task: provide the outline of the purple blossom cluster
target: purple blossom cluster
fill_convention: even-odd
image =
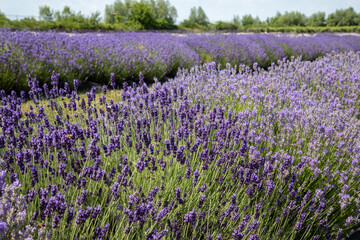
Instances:
[[[0,185],[2,197],[7,186],[17,186],[23,197],[15,204],[23,204],[16,213],[22,226],[40,224],[55,239],[108,239],[120,236],[132,239],[342,239],[360,223],[360,192],[359,188],[360,128],[360,53],[349,52],[339,54],[333,53],[312,62],[294,58],[273,64],[266,70],[255,64],[251,68],[244,65],[233,67],[229,64],[222,71],[214,62],[179,71],[176,78],[164,83],[155,82],[149,89],[143,80],[137,85],[124,84],[123,91],[112,100],[100,95],[93,89],[82,98],[66,84],[64,88],[58,88],[58,77],[54,72],[47,102],[37,101],[28,110],[24,110],[22,97],[13,92],[8,96],[1,90],[0,121],[0,156],[3,160]],[[0,232],[5,233],[9,226],[4,217],[11,214],[1,212]],[[41,92],[36,79],[29,77],[32,92]]]

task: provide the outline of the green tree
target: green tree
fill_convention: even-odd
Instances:
[[[209,24],[209,20],[206,14],[205,15],[205,11],[200,7],[198,7],[197,12],[197,19],[196,23],[202,26],[208,26]]]
[[[287,26],[305,26],[307,22],[307,17],[303,14],[299,12],[295,11],[289,12],[286,11],[283,15],[279,12],[277,12],[276,16],[272,17],[266,21],[270,24],[269,25],[282,27]]]
[[[123,2],[118,0],[118,1],[115,2],[113,6],[113,13],[117,14],[116,15],[116,23],[118,23],[129,20],[130,14],[131,16],[132,6],[135,2],[131,0],[125,0],[123,4]]]
[[[68,6],[64,6],[63,10],[61,12],[59,11],[55,11],[55,20],[59,22],[69,20],[70,17],[72,13],[70,7]]]
[[[71,18],[71,16],[75,15],[71,10],[69,6],[64,6],[63,10],[61,14],[61,17],[62,15],[63,19],[67,19]]]
[[[185,20],[181,23],[182,26],[190,28],[202,27],[206,27],[209,25],[209,21],[207,16],[204,11],[201,7],[195,8],[197,7],[193,7],[192,9],[191,7],[189,18]]]
[[[327,19],[327,25],[330,26],[356,26],[360,24],[360,18],[359,14],[356,13],[353,8],[350,7],[350,8],[343,10],[344,9],[337,10],[333,13],[329,14],[328,18]]]
[[[234,24],[233,22],[217,21],[214,27],[215,27],[216,30],[237,30],[239,25]]]
[[[44,6],[40,6],[39,9],[39,15],[41,20],[45,21],[49,21],[53,20],[53,16],[54,14],[53,10],[51,10],[49,6],[45,5]]]
[[[197,19],[197,11],[196,7],[194,7],[190,9],[190,14],[188,19],[189,23],[194,24],[196,23]]]
[[[104,13],[105,18],[104,19],[105,23],[109,24],[113,24],[115,23],[115,19],[116,13],[114,13],[114,9],[112,5],[105,5],[105,15]]]
[[[95,25],[100,23],[101,21],[100,13],[101,14],[99,11],[97,11],[93,13],[92,12],[88,20],[91,25]]]
[[[144,29],[154,29],[156,24],[155,19],[155,15],[150,6],[147,4],[143,2],[136,2],[132,4],[132,9],[129,20],[142,25]]]
[[[326,16],[325,12],[318,12],[313,14],[308,18],[307,23],[307,25],[313,27],[319,27],[326,26],[326,21],[325,14]]]
[[[233,20],[232,19],[233,24],[237,25],[237,26],[241,25],[241,19],[239,15],[234,15]]]
[[[267,24],[273,26],[279,25],[279,20],[282,16],[283,15],[279,12],[277,12],[275,16],[271,17],[268,17],[266,20]]]
[[[246,15],[242,16],[241,21],[241,25],[244,26],[250,26],[259,25],[261,23],[261,19],[260,21],[259,17],[253,18],[251,14]]]
[[[175,25],[175,24],[177,17],[177,11],[175,7],[173,6],[171,6],[170,2],[167,0],[150,0],[149,3],[149,4],[153,11],[155,15],[156,19],[162,19],[166,21],[168,25]]]
[[[7,27],[11,22],[6,16],[3,12],[0,11],[0,27]]]
[[[176,8],[172,6],[168,0],[140,0],[140,2],[133,0],[126,0],[124,1],[118,0],[111,4],[105,6],[105,23],[114,24],[123,24],[131,26],[135,22],[137,27],[141,21],[142,21],[146,18],[151,18],[152,24],[150,24],[146,24],[146,27],[142,24],[143,28],[148,28],[151,25],[151,29],[172,29],[176,27],[175,24],[177,16]],[[146,13],[150,13],[151,16],[133,16],[137,12],[140,14]],[[134,11],[134,7],[137,8]]]

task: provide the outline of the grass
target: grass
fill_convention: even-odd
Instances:
[[[45,105],[44,112],[49,118],[50,123],[55,121],[56,114],[60,114],[65,116],[68,115],[73,117],[74,111],[68,109],[68,107],[64,107],[64,103],[69,104],[71,98],[63,97],[59,97],[55,99],[41,99],[35,104],[33,100],[29,100],[21,104],[21,108],[22,112],[28,112],[32,111],[36,114],[38,114],[38,107]],[[116,102],[120,101],[121,97],[122,90],[107,90],[106,97],[106,101],[108,102],[111,100]],[[78,93],[78,97],[75,101],[78,107],[81,103],[81,99],[87,99],[86,92]],[[98,106],[99,109],[106,110],[106,107],[102,104],[100,104],[100,99],[103,95],[97,97],[94,102],[94,106]],[[55,102],[59,106],[59,110],[52,111],[51,106],[51,101]],[[23,116],[23,120],[26,118]]]

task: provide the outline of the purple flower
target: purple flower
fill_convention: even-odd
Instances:
[[[186,215],[185,213],[184,220],[184,224],[186,225],[190,223],[190,224],[194,225],[196,221],[197,214],[194,208],[193,210],[189,212]]]
[[[190,178],[190,177],[192,170],[190,167],[186,169],[185,176],[186,179]]]
[[[176,160],[182,164],[185,164],[185,158],[183,156],[185,148],[184,146],[180,145],[180,146],[176,153]]]
[[[239,240],[243,239],[244,235],[244,234],[241,233],[241,230],[235,229],[232,234],[232,238],[238,240]]]
[[[198,189],[198,191],[203,192],[205,192],[207,188],[207,186],[208,185],[204,184]]]
[[[155,197],[158,191],[159,191],[159,187],[155,186],[157,187],[155,187],[148,193],[147,198],[148,201],[152,201]]]
[[[167,208],[163,208],[165,209],[160,210],[155,219],[155,221],[161,221],[161,220],[169,211],[169,209]]]
[[[165,229],[155,234],[155,236],[153,236],[153,239],[155,240],[159,240],[166,235],[169,230],[167,229]]]
[[[60,220],[60,216],[58,215],[54,215],[52,223],[52,228],[57,228],[58,225]]]
[[[83,190],[81,194],[77,199],[76,204],[79,206],[85,203],[86,198],[88,194],[88,190]]]
[[[70,87],[68,83],[66,81],[64,84],[64,92],[69,98],[70,91]]]
[[[193,182],[192,182],[194,186],[196,185],[200,176],[200,171],[199,173],[196,169],[193,174],[194,176]]]
[[[251,186],[248,187],[245,192],[246,192],[246,194],[250,197],[248,198],[253,198],[255,194],[255,187],[251,185]]]
[[[184,198],[181,198],[181,192],[180,188],[176,188],[176,199],[180,204],[184,204],[186,199],[185,200],[186,194],[185,192],[184,194]]]
[[[269,179],[266,183],[267,189],[267,193],[269,196],[272,192],[275,186],[275,185],[272,179]]]
[[[54,71],[53,70],[51,77],[51,82],[52,86],[57,87],[57,86],[59,83],[59,78],[60,74],[58,74]]]
[[[86,221],[90,216],[92,209],[92,207],[86,207],[88,208],[79,210],[78,215],[75,221],[77,225],[78,224],[82,224],[86,222]]]
[[[0,222],[0,236],[4,236],[8,231],[8,227],[6,222]]]
[[[99,235],[99,239],[101,239],[105,238],[107,232],[109,228],[110,224],[105,224],[103,228],[102,227],[101,231]]]
[[[107,91],[107,87],[105,85],[103,86],[102,87],[102,91],[104,95],[105,95]]]
[[[341,228],[339,228],[336,236],[336,239],[340,239],[340,238],[342,234],[343,229]]]
[[[111,190],[111,194],[115,200],[119,198],[120,196],[118,192],[118,189],[120,185],[118,183],[114,183],[114,184]]]
[[[301,220],[297,222],[295,227],[295,231],[300,231],[302,227],[303,223],[303,221]]]
[[[77,91],[78,90],[79,82],[76,78],[75,80],[74,78],[73,83],[75,91]]]
[[[233,215],[231,219],[234,221],[235,221],[240,217],[238,213],[234,212],[236,213],[233,213]]]
[[[252,234],[249,236],[249,240],[258,240],[259,239],[259,235],[257,234]]]
[[[32,189],[28,190],[27,191],[27,200],[28,202],[32,202],[33,199],[36,194],[36,191]]]
[[[114,88],[115,88],[115,75],[116,74],[112,73],[110,75],[110,86]]]
[[[99,204],[98,206],[94,208],[94,210],[92,214],[92,218],[95,219],[96,219],[99,214],[101,211],[101,205]]]
[[[249,224],[248,230],[251,231],[256,231],[259,227],[261,223],[259,221],[255,220],[254,221],[250,226]]]
[[[199,208],[200,209],[203,205],[206,199],[205,195],[202,195],[199,201],[198,209]]]

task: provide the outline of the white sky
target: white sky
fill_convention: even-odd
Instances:
[[[277,11],[283,12],[288,11],[298,11],[309,16],[314,12],[323,11],[327,13],[333,12],[337,9],[344,9],[352,6],[356,12],[360,12],[360,0],[272,0],[185,0],[169,0],[172,5],[176,7],[178,13],[178,17],[177,21],[179,22],[189,17],[190,9],[195,6],[201,6],[204,10],[211,22],[215,22],[219,20],[229,21],[236,15],[242,16],[246,14],[250,14],[254,16],[259,16],[261,20],[265,20],[267,17],[271,17],[275,15]],[[66,4],[73,10],[77,12],[81,11],[85,15],[90,15],[91,12],[99,11],[103,17],[105,4],[112,4],[116,0],[0,0],[0,11],[11,19],[13,19],[31,16],[38,17],[39,6],[47,5],[54,10],[62,10]]]

